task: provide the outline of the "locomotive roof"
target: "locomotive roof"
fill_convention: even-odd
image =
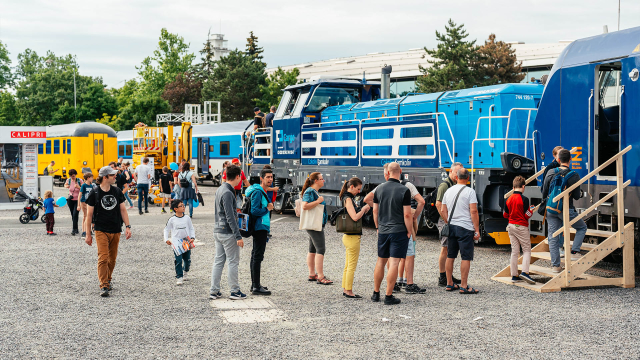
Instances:
[[[193,125],[193,131],[192,136],[197,137],[210,136],[214,136],[228,134],[239,134],[243,132],[254,120],[246,120],[244,121],[226,122],[209,124]]]
[[[283,90],[288,90],[322,84],[332,85],[358,85],[362,86],[362,80],[353,79],[345,78],[339,79],[341,78],[335,78],[333,79],[319,79],[312,81],[288,86]],[[380,81],[367,81],[366,85],[380,85]]]
[[[87,122],[58,125],[50,125],[46,127],[47,137],[87,137],[91,134],[105,134],[109,137],[118,137],[115,131],[107,125],[91,121],[87,121]]]
[[[594,62],[599,62],[627,57],[640,55],[640,27],[636,27],[618,31],[577,40],[568,45],[560,55],[552,69],[552,73],[559,68],[569,67]]]

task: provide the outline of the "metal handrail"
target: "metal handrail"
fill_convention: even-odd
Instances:
[[[273,151],[268,151],[269,155],[265,156],[261,155],[257,155],[257,150],[274,150],[271,148],[272,142],[273,130],[272,126],[267,128],[262,128],[256,129],[253,135],[255,140],[253,146],[253,159],[258,158],[268,158],[271,160],[273,156]],[[267,138],[271,140],[265,144],[258,144],[257,139],[258,137]],[[264,134],[258,134],[262,132]]]
[[[510,125],[511,115],[514,110],[519,110],[528,111],[528,117],[526,130],[525,137],[528,137],[528,131],[531,118],[531,111],[535,111],[537,112],[538,110],[534,108],[512,108],[509,112],[508,116],[508,120],[505,135],[508,139],[508,133]],[[507,146],[508,140],[505,140],[505,153],[507,150]],[[527,155],[527,149],[525,145],[525,158]]]

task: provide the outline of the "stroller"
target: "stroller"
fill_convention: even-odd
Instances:
[[[16,196],[23,198],[29,202],[24,209],[24,213],[20,215],[19,219],[22,224],[26,224],[33,220],[34,221],[38,219],[39,215],[39,210],[44,208],[43,204],[42,199],[38,198],[34,198],[27,194],[20,188],[16,191]],[[43,214],[41,218],[42,223],[45,223],[45,217]]]

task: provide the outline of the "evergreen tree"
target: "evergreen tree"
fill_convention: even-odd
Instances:
[[[212,73],[205,83],[202,92],[202,99],[205,100],[221,101],[222,121],[235,121],[251,119],[253,116],[253,109],[255,105],[254,99],[261,97],[260,87],[266,84],[265,64],[260,61],[254,61],[254,59],[243,52],[236,49],[232,51],[226,56],[217,61]]]
[[[470,66],[476,50],[475,41],[465,41],[468,36],[463,24],[458,25],[449,18],[448,24],[445,28],[445,33],[436,32],[436,37],[439,43],[436,48],[431,50],[425,47],[426,54],[432,58],[427,60],[430,66],[427,68],[420,66],[420,70],[424,75],[417,78],[416,83],[417,91],[427,93],[445,91],[465,88],[473,85],[475,81],[473,72]]]
[[[264,50],[260,47],[258,45],[258,37],[254,35],[253,31],[250,31],[250,36],[247,40],[246,49],[246,55],[256,61],[260,61],[261,62],[263,58],[262,54]]]
[[[517,61],[516,55],[510,44],[500,41],[496,42],[496,34],[491,34],[484,44],[477,49],[475,58],[472,63],[472,68],[475,73],[476,81],[475,85],[480,86],[485,86],[503,83],[517,83],[523,80],[526,75],[522,71],[521,62]]]
[[[213,70],[215,63],[214,58],[215,54],[210,40],[210,30],[207,36],[207,41],[202,45],[204,45],[203,49],[198,52],[202,55],[201,59],[201,63],[197,65],[197,69],[196,70],[201,78],[204,79],[208,78]]]

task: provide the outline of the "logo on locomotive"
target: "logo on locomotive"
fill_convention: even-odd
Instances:
[[[381,161],[381,165],[383,166],[388,163],[395,162],[396,162],[401,166],[411,166],[411,160],[409,159],[382,159]]]

